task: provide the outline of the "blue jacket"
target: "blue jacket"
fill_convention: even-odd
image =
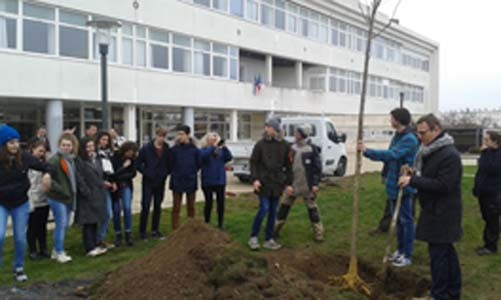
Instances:
[[[157,186],[165,184],[165,181],[170,172],[169,157],[171,157],[169,147],[167,143],[164,144],[163,149],[162,155],[159,157],[157,156],[153,140],[142,147],[139,152],[138,157],[135,162],[136,167],[139,172],[143,174],[143,184],[148,184],[152,185]]]
[[[171,148],[171,152],[170,163],[171,167],[170,188],[172,191],[180,193],[192,193],[196,191],[198,187],[197,173],[201,166],[201,159],[200,150],[191,142],[188,144],[177,144]]]
[[[501,149],[487,149],[483,150],[478,161],[478,170],[475,177],[475,182],[473,191],[474,195],[478,197],[501,195]]]
[[[391,142],[388,150],[382,150],[368,149],[364,152],[364,156],[374,161],[380,161],[386,163],[386,187],[387,197],[390,199],[397,199],[399,190],[398,181],[401,167],[406,164],[412,167],[414,163],[414,161],[418,148],[418,141],[415,135],[407,128],[403,133],[396,133]],[[407,187],[404,191],[405,194],[415,193],[414,189]]]
[[[232,155],[227,147],[222,147],[222,149],[217,149],[211,146],[201,150],[202,168],[202,187],[209,186],[217,186],[226,185],[226,175],[225,164],[233,159]]]

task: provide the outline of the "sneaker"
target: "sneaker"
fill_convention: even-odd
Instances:
[[[14,272],[14,277],[17,282],[26,282],[28,279],[28,277],[24,272],[23,268],[17,268]]]
[[[86,255],[89,257],[95,257],[101,254],[101,249],[98,248],[100,247],[97,247],[87,253]]]
[[[151,233],[151,237],[155,239],[161,240],[165,240],[165,236],[160,232],[158,231],[154,231]]]
[[[498,252],[496,251],[494,251],[484,247],[480,248],[482,249],[477,249],[477,255],[481,256],[494,255]]]
[[[395,267],[406,267],[411,265],[412,263],[411,259],[404,256],[405,255],[401,255],[391,263]]]
[[[140,233],[140,237],[139,237],[141,241],[146,242],[148,241],[146,233]]]
[[[50,255],[48,254],[46,250],[43,250],[38,253],[38,254],[41,259],[45,259],[50,258]]]
[[[32,254],[31,252],[29,256],[30,260],[35,261],[41,260],[42,258],[38,253],[34,252]]]
[[[282,245],[279,244],[272,239],[270,239],[263,244],[263,248],[270,250],[278,250],[282,248]]]
[[[107,241],[103,241],[98,244],[98,247],[103,248],[109,250],[115,248],[115,245],[111,243],[105,242]]]
[[[259,241],[257,237],[251,237],[248,242],[248,244],[251,250],[258,250],[260,247]]]
[[[56,260],[56,261],[60,263],[65,263],[73,261],[71,260],[73,259],[64,252],[64,251],[61,253],[56,253],[53,249],[53,252],[51,256],[51,258]]]
[[[395,252],[388,257],[388,261],[392,262],[398,259],[401,255],[399,251],[397,249]]]

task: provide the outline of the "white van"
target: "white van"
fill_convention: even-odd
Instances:
[[[312,128],[311,140],[313,144],[317,145],[321,149],[322,169],[324,176],[345,176],[348,160],[345,144],[346,138],[346,134],[339,134],[336,130],[334,125],[330,119],[326,117],[281,117],[282,127],[285,139],[290,143],[294,143],[294,136],[296,127],[302,124],[310,124]],[[254,142],[244,142],[242,143],[232,143],[227,145],[233,153],[234,159],[232,165],[234,176],[238,177],[241,182],[248,182],[250,179],[250,165],[249,160],[251,155]]]

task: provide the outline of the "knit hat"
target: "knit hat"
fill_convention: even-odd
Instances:
[[[181,124],[177,126],[177,131],[182,131],[186,134],[189,135],[191,131],[190,127],[187,125],[183,125]]]
[[[277,117],[271,117],[266,121],[265,125],[273,128],[276,132],[280,132],[281,130],[281,119]]]
[[[20,136],[17,130],[7,125],[2,125],[4,126],[0,126],[0,146],[4,146],[11,140],[16,139],[20,140]]]
[[[305,139],[307,138],[311,135],[312,131],[312,128],[310,124],[303,124],[296,127],[296,132],[300,134],[304,140]]]

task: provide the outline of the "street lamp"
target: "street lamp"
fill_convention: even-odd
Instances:
[[[404,98],[405,94],[402,90],[399,94],[400,98],[400,108],[403,108],[404,106]]]
[[[100,58],[101,64],[101,90],[102,112],[102,130],[108,130],[108,109],[107,104],[108,100],[107,63],[107,56],[112,37],[111,34],[113,29],[119,28],[122,26],[120,22],[111,20],[103,20],[96,19],[87,22],[86,25],[96,30],[96,42],[99,47]]]

